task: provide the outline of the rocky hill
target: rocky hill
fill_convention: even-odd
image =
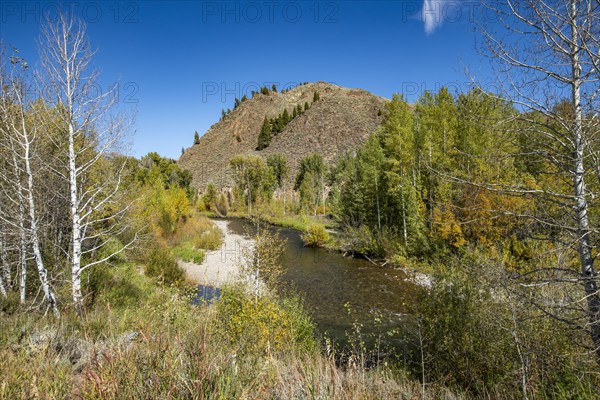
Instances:
[[[178,162],[182,167],[191,171],[193,175],[193,186],[202,190],[210,181],[221,187],[233,186],[228,161],[237,154],[257,154],[266,157],[271,154],[281,153],[286,157],[291,169],[290,178],[294,178],[300,159],[314,153],[322,154],[326,162],[331,163],[342,154],[357,148],[383,121],[382,111],[387,100],[360,89],[350,89],[322,82],[301,85],[283,93],[270,91],[266,94],[257,93],[250,99],[241,103],[234,110],[212,126],[200,139],[199,143],[185,150]],[[265,117],[274,119],[286,109],[290,112],[299,104],[303,107],[305,102],[311,104],[309,109],[288,123],[282,131],[273,137],[268,147],[260,151],[256,150],[259,133]],[[320,99],[313,103],[314,92],[319,94]]]

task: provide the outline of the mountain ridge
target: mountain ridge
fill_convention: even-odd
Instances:
[[[228,161],[236,155],[259,155],[265,158],[272,154],[284,154],[290,167],[289,181],[295,176],[299,163],[302,158],[314,153],[322,154],[327,163],[332,163],[341,155],[360,146],[377,127],[381,124],[387,99],[374,95],[365,90],[347,88],[324,82],[315,82],[297,86],[284,92],[255,93],[251,98],[240,103],[237,107],[208,129],[200,138],[199,143],[187,148],[178,160],[180,166],[191,171],[193,177],[192,186],[202,190],[211,182],[220,187],[232,187],[233,181]],[[286,108],[290,114],[297,105],[304,107],[305,102],[309,102],[310,108],[289,122],[281,132],[271,138],[270,145],[262,150],[256,150],[260,130],[265,118],[276,118]],[[313,103],[314,92],[319,94],[319,100]]]

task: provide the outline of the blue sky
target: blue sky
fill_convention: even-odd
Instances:
[[[394,93],[402,93],[412,102],[425,90],[435,90],[442,85],[464,90],[469,81],[466,70],[484,80],[489,70],[485,58],[478,54],[472,16],[483,11],[473,2],[448,0],[365,1],[117,1],[102,1],[76,1],[72,11],[86,22],[91,43],[98,51],[93,62],[101,71],[101,87],[107,87],[117,82],[121,91],[120,106],[135,112],[135,134],[131,153],[138,157],[152,151],[177,159],[183,147],[192,145],[194,130],[202,134],[220,117],[221,108],[232,108],[235,99],[263,84],[277,83],[279,87],[306,81],[326,81],[349,87],[362,88],[389,99]],[[36,44],[43,15],[55,15],[58,2],[17,1],[3,0],[0,4],[0,39],[18,49],[31,65],[36,65]]]

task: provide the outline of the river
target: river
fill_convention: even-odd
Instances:
[[[269,226],[281,238],[286,240],[285,252],[282,256],[281,261],[284,269],[283,282],[300,294],[319,332],[342,344],[348,344],[348,333],[353,332],[360,326],[361,338],[367,343],[373,343],[378,336],[396,348],[403,347],[405,336],[405,329],[409,322],[407,315],[419,292],[423,288],[408,280],[405,272],[375,265],[367,260],[345,257],[338,252],[320,248],[305,247],[298,230]],[[256,224],[244,219],[228,219],[228,229],[235,234],[246,235],[256,231]]]

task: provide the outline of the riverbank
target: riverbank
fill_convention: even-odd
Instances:
[[[205,252],[204,259],[200,264],[192,262],[179,261],[179,265],[186,273],[188,280],[196,284],[215,287],[222,287],[228,283],[232,283],[236,278],[240,276],[243,268],[248,265],[249,258],[252,253],[254,245],[254,241],[243,236],[232,232],[227,227],[229,221],[223,220],[213,220],[212,222],[218,227],[222,234],[222,242],[219,249]]]
[[[295,230],[304,233],[307,231],[309,225],[314,224],[321,224],[326,228],[327,232],[332,235],[332,239],[323,247],[328,250],[341,253],[346,257],[363,258],[375,265],[390,268],[404,272],[407,276],[407,280],[419,286],[429,289],[433,286],[434,280],[430,273],[430,268],[419,268],[419,266],[408,267],[391,264],[388,260],[374,260],[363,254],[356,252],[355,249],[348,249],[347,246],[342,244],[340,240],[341,232],[338,225],[333,221],[323,216],[303,216],[289,214],[284,216],[261,215],[249,217],[246,213],[238,212],[228,213],[227,218],[238,218],[247,220],[251,220],[256,217],[262,222],[278,227]],[[213,215],[213,221],[220,222],[217,216]],[[348,256],[349,252],[353,255]]]

